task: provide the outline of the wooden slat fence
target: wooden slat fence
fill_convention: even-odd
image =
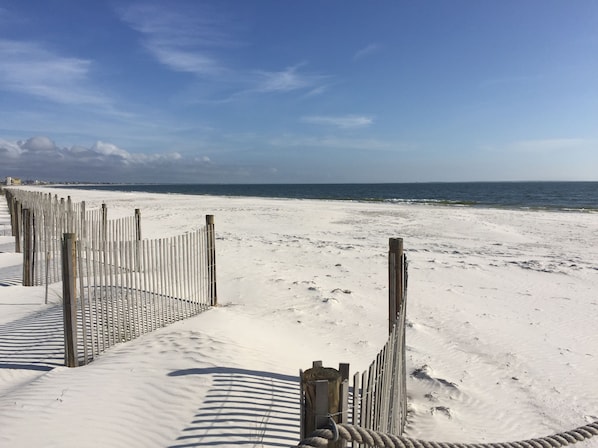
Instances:
[[[140,210],[135,210],[134,216],[111,220],[107,220],[107,208],[105,204],[98,210],[86,210],[85,202],[75,203],[47,194],[17,189],[4,189],[11,217],[11,232],[15,239],[16,252],[23,252],[23,286],[42,285],[62,281],[65,331],[65,364],[72,367],[90,362],[100,353],[116,343],[127,341],[176,321],[195,315],[217,303],[214,216],[206,215],[206,225],[197,230],[176,237],[148,240],[141,240]]]
[[[360,374],[356,373],[353,378],[352,409],[351,423],[372,430],[395,434],[401,434],[405,425],[407,409],[406,390],[406,378],[404,354],[405,343],[404,332],[401,325],[396,325],[385,345],[366,371]]]
[[[107,220],[107,208],[104,203],[100,209],[86,211],[85,202],[73,203],[70,198],[65,199],[49,194],[18,189],[5,189],[9,210],[11,214],[11,232],[15,239],[15,250],[23,253],[23,286],[48,285],[62,280],[61,251],[61,243],[64,233],[75,233],[80,239],[87,240],[88,237],[101,238],[107,241],[140,239],[139,210],[133,216],[112,220]]]
[[[391,239],[389,255],[389,311],[390,333],[387,342],[366,371],[361,374],[355,374],[353,378],[352,409],[352,423],[368,429],[400,435],[403,431],[406,420],[407,408],[405,353],[405,335],[408,264],[402,246],[402,240]]]
[[[137,241],[105,241],[101,239],[81,240],[76,241],[77,265],[77,308],[78,332],[75,349],[79,364],[85,364],[114,344],[127,341],[166,325],[195,315],[215,304],[215,298],[210,293],[210,268],[208,264],[207,249],[209,242],[207,226],[195,231],[169,238]]]
[[[405,358],[405,334],[407,295],[408,265],[403,249],[402,239],[391,238],[389,242],[389,336],[385,344],[367,370],[353,375],[353,387],[349,388],[348,364],[340,364],[338,375],[341,379],[338,387],[331,384],[330,368],[322,368],[321,361],[315,361],[312,369],[300,372],[301,380],[301,438],[309,436],[311,430],[326,425],[328,414],[338,423],[348,423],[368,429],[398,435],[403,433],[407,415],[406,371]],[[344,446],[344,442],[338,441],[328,445],[336,448]],[[322,386],[323,393],[318,394],[317,389]],[[365,446],[353,441],[353,446]],[[314,414],[317,421],[310,421]]]

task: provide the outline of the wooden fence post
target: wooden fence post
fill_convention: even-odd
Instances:
[[[215,236],[214,215],[206,215],[207,258],[208,278],[209,297],[211,306],[217,306],[216,261]]]
[[[31,210],[27,208],[22,210],[23,234],[23,273],[22,282],[23,286],[33,286],[34,282],[34,265],[35,259],[34,236],[33,214]]]
[[[141,212],[139,208],[137,208],[134,215],[135,217],[135,223],[136,229],[135,227],[136,233],[136,238],[137,242],[142,240],[141,229]]]
[[[326,427],[331,416],[337,423],[340,423],[339,414],[345,406],[341,404],[341,385],[343,382],[343,376],[337,369],[322,367],[321,362],[318,361],[313,363],[313,367],[303,372],[301,376],[302,402],[303,406],[301,419],[302,423],[301,432],[301,438],[308,437],[314,430]],[[342,439],[337,441],[331,441],[327,444],[329,448],[340,448],[345,446],[345,442]]]
[[[347,363],[339,363],[339,370],[341,377],[341,382],[339,392],[339,404],[338,423],[349,423],[349,385],[350,365]],[[346,446],[346,442],[342,440],[339,440],[337,446],[343,448]]]
[[[102,221],[101,228],[101,237],[103,241],[107,241],[107,225],[108,227],[107,218],[107,207],[105,203],[102,203],[101,208],[101,223]]]
[[[66,203],[64,198],[63,197],[59,199],[59,217],[61,229],[61,233],[65,233],[69,232],[68,229],[68,222],[66,210]]]
[[[65,233],[63,237],[62,250],[63,313],[64,321],[65,357],[65,365],[68,367],[78,367],[77,339],[76,279],[77,272],[76,263],[76,235],[73,233]]]
[[[137,208],[134,215],[135,219],[135,228],[136,236],[135,234],[136,248],[136,270],[140,272],[142,271],[141,262],[141,243],[142,239],[141,228],[141,212],[139,208]]]
[[[70,196],[67,196],[66,205],[66,220],[67,230],[65,231],[72,233],[77,233],[74,223],[72,201]]]
[[[403,238],[390,238],[389,241],[389,334],[391,333],[396,322],[398,313],[403,299],[404,286],[403,271]]]
[[[22,225],[21,219],[22,207],[20,201],[16,200],[14,202],[14,215],[15,223],[14,227],[15,247],[15,253],[21,253],[21,232],[22,228],[21,223]]]
[[[356,426],[360,426],[360,417],[359,413],[362,395],[360,388],[360,382],[361,376],[359,372],[356,372],[353,377],[353,399],[351,415],[352,416],[351,420],[351,424]]]
[[[8,203],[8,205],[11,221],[11,236],[15,237],[15,205],[15,201],[14,197],[12,193],[7,191],[6,195]]]
[[[11,223],[11,236],[14,236],[14,199],[11,193],[7,191],[6,193],[7,203],[11,220],[10,225]]]
[[[86,216],[86,208],[85,201],[80,202],[80,230],[81,240],[86,241],[87,241],[87,230],[86,221],[87,223]]]

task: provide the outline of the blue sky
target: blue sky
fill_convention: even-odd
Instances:
[[[50,180],[225,183],[282,182],[396,182],[515,180],[598,180],[598,2],[591,0],[559,1],[548,0],[354,1],[343,0],[175,1],[140,2],[114,1],[0,0],[0,175]]]

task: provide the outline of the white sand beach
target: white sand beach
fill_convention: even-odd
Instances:
[[[499,442],[545,436],[598,420],[598,213],[507,210],[444,206],[107,192],[51,188],[42,190],[86,202],[88,210],[106,202],[110,218],[130,215],[141,208],[143,238],[151,238],[181,234],[204,224],[206,213],[215,215],[219,307],[109,349],[89,365],[76,368],[10,368],[12,364],[24,364],[46,349],[50,354],[61,331],[60,284],[50,285],[50,304],[44,305],[44,287],[0,286],[0,447],[107,447],[292,446],[299,441],[298,371],[321,359],[327,367],[350,362],[352,373],[366,368],[386,341],[388,329],[388,238],[402,237],[409,262],[407,353],[409,417],[405,435],[429,440],[463,442]],[[0,252],[0,273],[21,262],[20,255]],[[12,237],[0,235],[0,247],[9,248]],[[598,439],[574,445],[580,447],[598,446]],[[0,224],[9,220],[1,204]]]

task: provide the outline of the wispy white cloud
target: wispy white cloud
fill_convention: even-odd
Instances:
[[[248,72],[239,72],[237,75],[237,82],[230,83],[228,87],[233,92],[222,96],[218,96],[208,99],[200,99],[186,100],[196,103],[221,104],[233,102],[243,98],[251,97],[256,95],[277,94],[285,94],[293,92],[300,92],[305,98],[322,94],[327,89],[327,85],[321,84],[329,77],[315,73],[303,72],[299,70],[303,63],[280,71],[271,71],[255,70]]]
[[[325,85],[319,85],[321,86],[317,86],[308,92],[307,92],[305,96],[308,97],[317,96],[322,94],[326,91],[328,90],[329,86]]]
[[[274,147],[279,148],[285,147],[292,148],[311,148],[320,149],[322,148],[344,150],[377,151],[392,151],[413,149],[409,145],[402,143],[370,138],[345,138],[334,136],[318,136],[283,135],[269,139],[268,144]]]
[[[89,78],[91,61],[78,58],[65,57],[48,50],[40,43],[0,39],[0,90],[23,93],[58,103],[74,105],[80,104],[109,106],[108,98],[92,86]]]
[[[148,38],[173,45],[195,47],[224,47],[239,46],[239,42],[232,38],[228,31],[231,25],[226,16],[215,9],[210,9],[205,3],[193,2],[185,4],[167,5],[160,3],[147,4],[147,2],[134,4],[119,10],[121,19],[130,24],[133,28],[142,33]]]
[[[176,71],[205,75],[215,75],[223,72],[224,70],[217,61],[206,55],[191,52],[178,49],[162,44],[154,44],[151,49],[152,53],[156,56],[158,60]]]
[[[224,19],[212,11],[208,11],[205,7],[201,10],[196,9],[188,11],[180,8],[187,8],[191,7],[179,5],[176,9],[171,6],[153,4],[135,4],[119,10],[121,19],[142,35],[142,44],[159,62],[175,71],[192,73],[196,75],[218,75],[226,71],[225,67],[214,57],[210,55],[209,50],[218,47],[228,47],[238,45],[225,31],[228,27]]]
[[[354,60],[358,60],[375,53],[380,50],[380,46],[376,44],[370,44],[365,47],[359,50],[354,54],[353,58]]]
[[[275,72],[257,71],[256,75],[258,79],[257,84],[254,90],[260,92],[266,93],[273,92],[287,92],[302,89],[315,89],[319,87],[317,85],[324,77],[320,75],[302,73],[298,70],[302,64],[296,66],[288,67],[284,70]]]
[[[532,152],[542,153],[551,152],[595,148],[598,146],[598,142],[580,138],[556,138],[554,139],[520,140],[508,144],[507,149],[511,151],[524,152]]]
[[[322,83],[326,77],[318,74],[308,73],[300,69],[306,64],[302,63],[277,71],[241,68],[236,68],[226,64],[224,51],[238,48],[247,44],[236,38],[234,21],[228,18],[214,9],[207,9],[206,4],[194,4],[181,9],[157,4],[136,4],[119,10],[120,18],[141,35],[141,43],[158,62],[174,71],[194,74],[203,80],[207,79],[216,85],[227,84],[224,90],[228,94],[223,98],[206,95],[210,98],[193,99],[193,102],[223,103],[254,94],[283,93],[302,90],[309,90],[309,95],[321,94],[324,90]],[[222,92],[216,86],[213,91]]]
[[[352,115],[347,115],[345,116],[310,116],[302,117],[302,121],[307,123],[319,125],[332,126],[343,129],[361,128],[370,126],[374,122],[373,117]]]

